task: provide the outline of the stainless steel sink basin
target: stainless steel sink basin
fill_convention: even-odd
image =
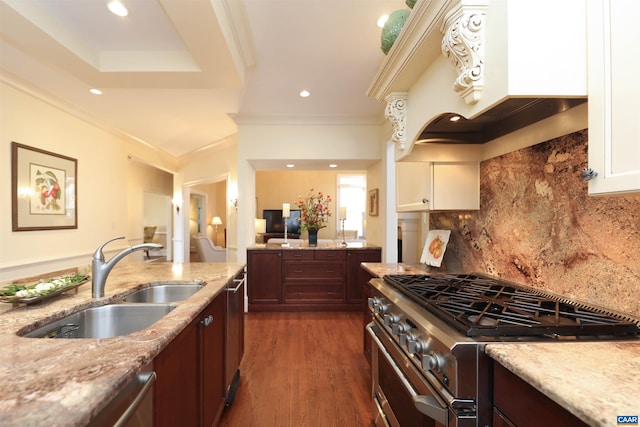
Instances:
[[[88,308],[41,327],[23,336],[33,338],[107,338],[124,335],[141,330],[155,323],[175,308],[175,305],[165,304],[113,304],[97,307]]]
[[[151,285],[151,286],[137,291],[127,296],[123,300],[124,302],[143,303],[165,303],[176,302],[185,300],[198,291],[204,286],[204,283],[199,283],[190,282],[186,283],[167,283]]]

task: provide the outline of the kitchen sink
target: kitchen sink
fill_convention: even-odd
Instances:
[[[97,307],[88,308],[46,325],[24,335],[24,337],[37,338],[107,338],[129,334],[146,328],[159,320],[174,309],[176,305],[166,304],[157,304],[142,303],[138,304],[113,304]]]
[[[139,290],[125,297],[123,301],[127,303],[164,303],[177,302],[185,300],[198,291],[203,288],[205,284],[201,282],[175,282],[169,283],[165,282],[161,282]]]

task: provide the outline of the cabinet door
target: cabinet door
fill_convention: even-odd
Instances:
[[[372,276],[362,268],[360,264],[363,262],[381,262],[381,249],[367,250],[355,250],[347,252],[348,260],[347,293],[347,303],[361,303],[363,299],[363,286],[367,286],[367,283]]]
[[[396,162],[396,208],[397,212],[417,211],[425,211],[429,209],[431,184],[430,163],[426,162]]]
[[[479,163],[475,162],[471,163],[452,163],[432,163],[432,198],[430,208],[432,210],[478,210],[480,206]]]
[[[194,426],[198,425],[198,358],[197,354],[198,348],[198,329],[196,321],[186,328],[158,355],[154,361],[157,377],[154,396],[154,426],[171,426],[184,425]]]
[[[496,425],[516,425],[520,427],[554,426],[573,427],[586,427],[586,424],[533,387],[498,363],[494,361],[493,386],[494,420]]]
[[[247,288],[249,304],[278,304],[281,300],[281,259],[282,255],[281,251],[259,250],[248,250],[247,269]]]
[[[640,28],[637,24],[637,19],[640,14],[640,3],[636,0],[590,0],[588,4],[589,24],[588,81],[589,165],[598,175],[589,181],[589,194],[595,195],[634,192],[640,192],[640,115],[637,104],[640,97],[640,84],[637,78],[636,56],[631,53],[637,51],[637,43],[640,38]]]
[[[201,426],[206,427],[212,426],[218,422],[222,414],[224,407],[226,392],[225,363],[225,328],[226,306],[226,293],[222,292],[214,300],[202,313],[199,326],[201,347],[200,352],[200,382]],[[180,423],[175,425],[192,425],[194,424]]]
[[[397,201],[396,212],[404,212],[434,210],[478,210],[480,197],[479,162],[396,162],[396,193]]]
[[[367,284],[362,286],[363,300],[362,306],[363,318],[363,349],[364,353],[369,365],[371,365],[372,347],[372,343],[371,338],[369,334],[365,329],[368,324],[373,320],[373,316],[370,311],[368,305],[368,299],[372,296],[371,292],[371,288],[367,281]],[[374,277],[370,276],[372,278]]]

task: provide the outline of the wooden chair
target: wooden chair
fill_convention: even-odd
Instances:
[[[154,238],[157,227],[158,226],[145,226],[144,228],[143,241],[145,243],[152,243]],[[150,258],[149,250],[145,248],[144,252],[147,259]]]

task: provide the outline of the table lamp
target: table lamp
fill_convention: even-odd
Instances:
[[[217,247],[217,240],[218,226],[222,224],[221,218],[217,216],[214,216],[211,223],[214,227],[214,231],[215,241],[214,243]]]

